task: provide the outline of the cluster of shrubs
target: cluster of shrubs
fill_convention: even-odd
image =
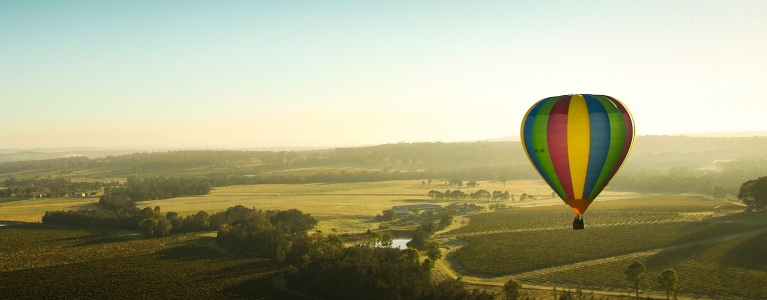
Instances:
[[[323,299],[493,299],[493,295],[483,291],[476,290],[469,291],[462,281],[452,279],[436,282],[429,276],[433,265],[428,259],[421,263],[419,251],[411,248],[403,250],[378,247],[362,244],[344,248],[338,237],[316,234],[308,238],[307,253],[302,259],[296,262],[284,276],[289,288]]]
[[[140,210],[133,204],[131,208],[123,207],[117,210],[101,209],[88,209],[61,211],[47,211],[41,220],[45,224],[108,228],[132,230],[139,230],[149,237],[162,237],[173,233],[203,231],[211,230],[208,212],[201,211],[196,214],[182,217],[175,212],[162,213],[159,205],[153,208],[147,207]]]
[[[130,176],[124,185],[112,187],[107,187],[104,194],[116,197],[127,198],[133,202],[151,200],[166,199],[184,196],[201,195],[208,194],[212,188],[210,181],[204,177],[172,177],[154,176],[146,177],[142,179],[135,176]]]
[[[318,220],[310,215],[295,209],[284,211],[263,211],[239,205],[213,215],[212,217],[219,228],[216,240],[219,246],[232,253],[241,254],[247,254],[271,258],[282,261],[288,258],[295,258],[305,253],[306,233],[317,224]]]
[[[489,191],[482,189],[467,194],[461,190],[455,189],[457,190],[447,190],[443,192],[435,190],[431,190],[426,194],[433,200],[454,200],[458,201],[468,199],[479,201],[507,201],[511,198],[513,201],[513,196],[507,191],[493,191],[491,194]]]

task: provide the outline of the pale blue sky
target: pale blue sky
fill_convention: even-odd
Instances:
[[[138,148],[346,146],[388,143],[475,140],[518,135],[521,119],[530,105],[545,97],[575,93],[607,94],[621,99],[633,112],[639,135],[708,132],[767,130],[767,1],[325,1],[0,1],[0,148],[73,147],[125,147]]]

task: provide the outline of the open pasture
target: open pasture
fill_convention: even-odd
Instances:
[[[96,230],[49,226],[38,224],[0,227],[0,295],[5,299],[111,299],[115,297],[125,299],[204,299],[261,298],[290,299],[291,295],[274,288],[270,278],[284,266],[267,259],[235,257],[217,252],[212,238],[196,235],[184,235],[155,239],[144,239],[132,232],[100,229]]]
[[[41,198],[13,201],[0,203],[0,221],[40,222],[46,211],[63,210],[92,209],[98,208],[99,197],[62,197],[60,198]]]
[[[379,223],[371,222],[373,218],[392,206],[422,203],[436,203],[447,205],[454,201],[437,202],[428,197],[428,191],[433,190],[441,191],[459,189],[468,194],[481,189],[489,191],[507,191],[518,199],[524,193],[537,196],[539,200],[524,202],[504,202],[508,205],[541,205],[559,207],[564,213],[570,210],[559,201],[551,199],[551,189],[541,180],[526,180],[508,181],[504,184],[498,181],[480,181],[478,187],[462,187],[450,186],[445,180],[435,180],[430,184],[420,180],[402,180],[396,181],[322,184],[318,183],[304,184],[272,184],[242,185],[214,188],[209,195],[137,202],[138,207],[149,207],[160,206],[163,212],[174,211],[182,215],[190,215],[202,210],[213,213],[238,205],[265,210],[282,210],[294,208],[313,215],[320,220],[318,229],[327,232],[334,229],[339,232],[358,232],[377,227]],[[0,204],[0,220],[31,222],[40,221],[45,212],[51,210],[73,210],[87,208],[97,208],[98,198],[84,198],[66,197],[62,198],[32,199]],[[627,197],[626,193],[605,191],[601,197],[608,199],[618,199]],[[490,203],[480,202],[480,206]],[[461,202],[473,202],[467,199]]]

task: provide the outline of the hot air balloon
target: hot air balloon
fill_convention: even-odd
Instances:
[[[630,152],[635,134],[635,129],[631,113],[620,101],[610,96],[585,94],[573,94],[547,98],[539,101],[530,108],[523,119],[521,126],[522,145],[531,163],[561,199],[573,209],[576,215],[573,225],[573,229],[583,229],[583,215],[588,207],[618,171]]]

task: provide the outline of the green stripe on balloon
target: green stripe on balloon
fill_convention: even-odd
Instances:
[[[594,188],[589,196],[590,200],[596,198],[610,180],[616,165],[620,163],[621,155],[623,151],[625,140],[625,125],[622,113],[618,109],[613,102],[603,96],[595,96],[606,109],[610,127],[610,144],[604,165]]]

